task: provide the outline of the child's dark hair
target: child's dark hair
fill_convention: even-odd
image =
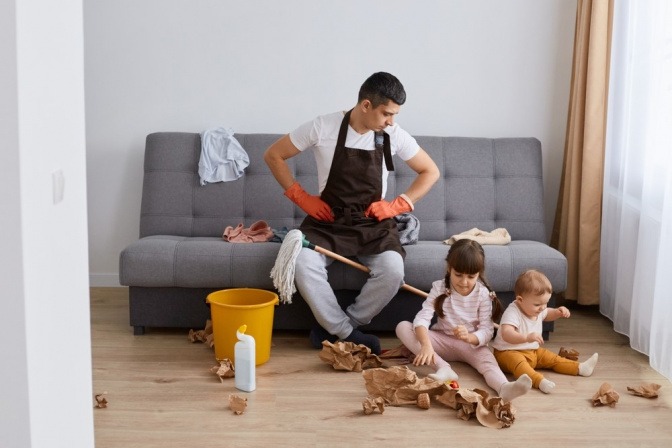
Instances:
[[[501,303],[493,290],[490,286],[484,274],[485,268],[485,254],[483,248],[477,241],[465,238],[455,242],[450,248],[446,260],[448,267],[446,274],[445,281],[448,292],[438,296],[435,302],[435,312],[440,317],[444,317],[443,304],[452,289],[450,283],[450,268],[454,269],[456,272],[470,275],[479,274],[479,280],[489,291],[493,302],[492,311],[492,321],[498,322],[503,312]]]

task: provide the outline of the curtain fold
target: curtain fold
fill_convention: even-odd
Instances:
[[[601,280],[600,312],[614,322],[614,330],[629,337],[631,347],[647,355],[653,368],[672,380],[672,326],[672,304],[669,278],[672,272],[672,3],[667,0],[648,0],[633,2],[618,1],[614,14],[614,29],[605,166],[602,231]]]
[[[567,287],[563,294],[566,299],[574,300],[583,305],[594,305],[599,303],[600,231],[602,201],[603,167],[609,71],[609,62],[613,0],[579,0],[577,6],[574,51],[563,167],[554,225],[550,243],[567,257],[568,263]]]

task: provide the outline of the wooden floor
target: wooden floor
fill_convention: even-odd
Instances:
[[[434,402],[428,411],[413,407],[386,407],[384,413],[362,414],[362,401],[367,395],[361,373],[336,371],[318,358],[318,351],[309,347],[306,333],[279,332],[274,335],[270,360],[257,368],[257,390],[251,393],[238,392],[231,378],[223,383],[209,369],[216,364],[213,350],[200,343],[189,343],[186,330],[149,330],[144,336],[134,336],[128,321],[127,288],[91,288],[91,306],[94,394],[107,392],[108,407],[94,410],[96,447],[324,447],[430,447],[437,446],[472,447],[500,447],[521,446],[574,448],[587,446],[672,447],[672,384],[649,367],[647,357],[629,348],[627,338],[614,332],[609,321],[593,309],[572,309],[572,318],[559,321],[546,347],[556,352],[561,346],[577,349],[583,359],[595,352],[601,355],[592,377],[572,377],[549,372],[546,376],[557,384],[552,394],[546,395],[535,389],[513,402],[517,410],[515,422],[511,427],[499,430],[482,427],[476,420],[464,421],[456,418],[456,411]],[[609,382],[621,396],[616,407],[593,407],[591,398],[603,382]],[[488,389],[481,378],[469,365],[454,363],[462,387]],[[626,388],[652,382],[662,384],[659,398],[649,399],[630,395]],[[234,414],[227,403],[230,393],[248,398],[247,411],[241,415]],[[400,344],[393,334],[380,334],[383,348],[392,348]],[[419,376],[429,372],[425,368],[418,368]]]

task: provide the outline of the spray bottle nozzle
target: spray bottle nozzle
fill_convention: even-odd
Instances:
[[[247,329],[247,325],[245,324],[239,327],[236,333],[237,339],[241,341],[248,341],[249,344],[251,342],[249,341],[254,341],[253,335],[249,335],[245,333]]]

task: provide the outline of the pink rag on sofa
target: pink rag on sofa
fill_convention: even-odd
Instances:
[[[273,231],[265,221],[261,220],[254,223],[248,228],[244,228],[242,223],[237,225],[235,228],[231,226],[227,226],[224,231],[223,236],[223,240],[233,243],[244,243],[265,242],[270,240],[273,236]]]

